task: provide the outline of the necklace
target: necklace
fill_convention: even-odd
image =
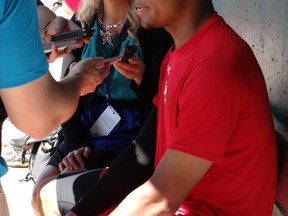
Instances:
[[[126,21],[127,17],[126,18],[118,23],[113,25],[109,25],[102,22],[100,18],[99,21],[99,22],[105,30],[105,31],[100,30],[100,34],[102,39],[102,44],[106,44],[107,43],[113,46],[113,40],[116,34],[115,31],[113,33],[113,29],[114,29],[121,25]]]

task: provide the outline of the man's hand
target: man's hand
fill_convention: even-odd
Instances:
[[[94,92],[97,86],[102,83],[105,78],[109,73],[110,68],[110,64],[105,63],[104,59],[99,57],[100,58],[90,58],[82,60],[74,65],[71,69],[68,75],[61,80],[61,82],[66,82],[66,80],[74,79],[76,82],[81,82],[76,85],[75,91],[77,91],[77,87],[78,89],[78,95],[82,96],[86,94]],[[75,75],[77,78],[75,80]]]
[[[59,170],[62,172],[65,168],[76,171],[80,169],[80,168],[84,168],[84,164],[83,157],[84,157],[88,158],[91,153],[91,149],[88,147],[84,147],[79,149],[71,152],[65,157],[64,157],[62,161],[59,165]]]
[[[59,33],[68,32],[76,29],[80,29],[80,27],[78,26],[72,21],[59,16],[55,18],[51,21],[45,26],[43,39],[47,42],[52,43],[51,39],[51,35],[57,34]],[[52,52],[49,54],[47,54],[47,59],[49,63],[51,63],[55,61],[55,59],[62,57],[66,55],[72,51],[73,49],[81,47],[85,44],[83,43],[88,43],[90,42],[90,38],[88,36],[87,38],[79,39],[77,43],[77,46],[73,45],[68,46],[63,50],[58,50],[56,46],[52,44]]]

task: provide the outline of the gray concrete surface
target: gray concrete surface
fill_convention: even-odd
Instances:
[[[288,124],[288,59],[288,21],[288,4],[287,0],[260,0],[254,1],[232,0],[213,0],[214,3],[217,10],[236,31],[238,33],[245,39],[252,48],[264,73],[269,95],[271,107],[274,113],[280,119]]]

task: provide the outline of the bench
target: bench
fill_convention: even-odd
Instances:
[[[278,158],[278,182],[275,200],[275,204],[282,215],[287,216],[288,216],[288,128],[278,119],[274,115],[274,121],[276,133],[277,142]]]

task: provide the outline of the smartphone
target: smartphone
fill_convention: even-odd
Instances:
[[[125,47],[121,55],[121,57],[120,61],[127,63],[129,63],[128,59],[129,60],[132,56],[133,57],[136,52],[137,48],[137,46],[133,45],[129,45],[125,46]]]
[[[80,47],[78,46],[80,45],[78,40],[76,39],[72,40],[62,41],[54,42],[54,43],[59,51],[65,50],[64,49],[68,46],[70,46],[73,50],[73,47],[76,48]],[[52,44],[50,43],[43,43],[43,47],[45,54],[48,54],[52,52]]]
[[[133,45],[126,45],[122,53],[118,56],[105,59],[105,63],[108,62],[111,64],[112,64],[120,60],[121,61],[127,63],[129,63],[129,58],[133,57],[137,49],[137,47]]]
[[[94,34],[95,30],[92,28],[81,28],[83,29],[78,29],[67,32],[60,33],[52,35],[51,36],[51,41],[53,42],[60,41],[64,41],[81,39],[85,37],[90,37]]]

